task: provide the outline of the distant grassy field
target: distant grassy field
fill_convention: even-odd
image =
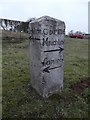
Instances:
[[[78,92],[77,87],[74,90],[72,86],[81,82],[82,80],[87,81],[88,78],[89,80],[88,71],[88,40],[84,39],[75,39],[65,38],[65,44],[64,61],[65,59],[64,68],[64,88],[62,92],[55,95],[53,95],[47,99],[45,99],[38,95],[36,91],[31,87],[30,81],[29,68],[28,47],[29,42],[26,38],[23,42],[19,43],[7,43],[3,42],[3,52],[2,56],[3,60],[2,65],[3,81],[2,79],[3,89],[3,118],[40,118],[61,118],[59,117],[66,118],[87,118],[88,116],[88,95],[90,95],[90,90],[88,93],[88,87],[84,85],[84,87],[80,89],[82,91]]]

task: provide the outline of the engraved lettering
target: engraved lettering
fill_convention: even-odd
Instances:
[[[43,38],[42,46],[46,46],[44,45],[48,46],[59,45],[63,45],[64,43],[64,41],[57,39],[56,41],[56,39],[51,41],[47,38],[49,37],[45,38]]]
[[[34,29],[36,28],[32,29],[31,28],[30,33],[34,34],[38,34],[51,35],[60,35],[65,33],[65,30],[59,29],[52,29],[54,30],[50,29],[51,30],[46,29],[46,28],[42,30],[40,29]]]
[[[42,63],[44,67],[45,66],[48,65],[46,66],[51,65],[57,64],[63,61],[62,60],[61,58],[55,59],[51,59],[50,61],[47,57],[45,58],[44,59]]]

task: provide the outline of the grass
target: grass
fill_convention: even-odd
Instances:
[[[6,30],[2,30],[3,43],[5,41],[3,40],[8,41],[12,41],[12,39],[16,39],[14,40],[16,41],[13,40],[14,42],[20,40],[21,39],[27,39],[28,38],[28,34],[27,33],[17,32],[10,31]],[[17,40],[17,39],[18,39],[19,40]]]
[[[64,56],[65,60],[65,71],[64,69],[65,73],[65,79],[66,81],[65,80],[66,85],[70,83],[68,82],[75,82],[84,77],[88,76],[88,41],[84,39],[83,40],[81,39],[70,39],[69,37],[68,41],[66,38],[65,43],[65,52]]]
[[[2,31],[0,29],[0,120],[2,117],[2,38],[1,40],[2,36]]]
[[[75,39],[65,38],[65,47],[64,58],[65,62],[64,69],[64,88],[62,92],[51,96],[47,99],[45,99],[38,95],[36,91],[32,88],[30,83],[29,68],[28,47],[29,42],[30,41],[26,40],[20,43],[3,43],[3,52],[2,56],[3,60],[2,67],[2,73],[3,78],[2,82],[3,88],[3,118],[39,118],[37,117],[44,118],[61,118],[59,117],[68,118],[87,118],[88,116],[88,103],[87,101],[89,92],[87,92],[88,88],[81,92],[86,94],[85,95],[84,97],[83,97],[73,92],[73,90],[69,87],[73,84],[79,81],[83,78],[89,77],[88,76],[88,40],[84,39],[83,40],[79,39]]]

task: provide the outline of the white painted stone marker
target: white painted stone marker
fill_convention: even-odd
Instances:
[[[52,18],[48,16],[44,16],[42,17],[37,19],[29,23],[30,37],[29,51],[30,59],[30,73],[31,83],[32,85],[40,95],[44,97],[48,97],[53,94],[59,92],[63,87],[63,83],[64,71],[63,66],[64,68],[64,58],[63,60],[64,45],[65,27],[65,23],[62,21]]]

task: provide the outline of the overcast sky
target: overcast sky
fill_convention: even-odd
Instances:
[[[35,17],[37,18],[46,15],[59,19],[65,22],[66,26],[66,32],[67,34],[70,30],[79,31],[80,31],[88,33],[88,4],[89,0],[0,0],[0,18],[10,19],[24,21],[29,20],[27,19]]]

